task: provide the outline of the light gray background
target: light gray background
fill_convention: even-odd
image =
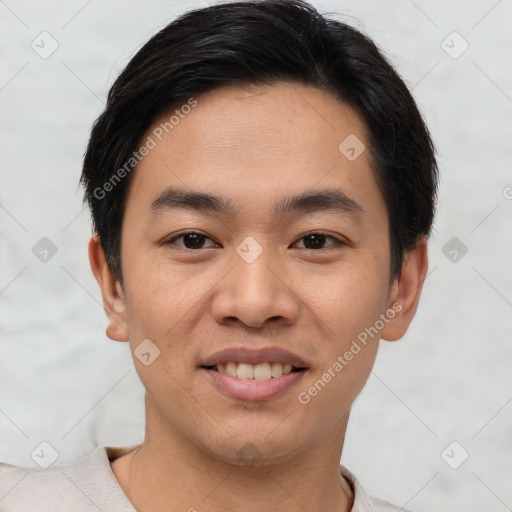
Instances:
[[[400,342],[383,342],[372,376],[353,408],[342,462],[358,476],[370,493],[419,512],[431,510],[458,512],[512,510],[512,464],[511,449],[512,391],[510,375],[512,286],[511,255],[512,200],[511,149],[512,74],[510,70],[512,2],[508,0],[454,1],[313,1],[321,11],[336,11],[367,32],[387,53],[412,89],[437,143],[442,177],[438,215],[429,249],[430,267],[418,313],[406,336]],[[207,6],[206,2],[54,1],[0,1],[0,238],[0,458],[15,465],[35,466],[30,453],[45,440],[59,452],[58,464],[87,455],[100,444],[126,445],[141,442],[144,428],[143,390],[132,364],[128,345],[109,341],[99,290],[88,265],[87,246],[90,233],[89,212],[82,207],[82,190],[77,188],[82,158],[92,123],[101,111],[110,85],[135,51],[154,33],[189,7]],[[30,46],[42,31],[48,31],[60,46],[51,56],[43,60]],[[59,250],[46,264],[36,258],[31,249],[45,235]],[[456,263],[443,254],[443,247],[454,236],[469,249]],[[461,446],[447,452],[452,466],[466,449],[470,457],[457,469],[450,468],[440,454],[454,440]],[[470,46],[459,58],[451,58],[442,47],[457,54],[465,43],[451,33],[456,30]]]

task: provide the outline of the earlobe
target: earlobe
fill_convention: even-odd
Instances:
[[[91,238],[89,242],[89,259],[92,271],[99,285],[101,290],[104,309],[109,321],[106,331],[107,336],[114,341],[129,341],[128,332],[126,325],[126,307],[123,288],[119,282],[113,275],[111,270],[107,262],[104,251],[97,233],[95,233]]]
[[[393,316],[387,315],[390,319],[381,332],[381,338],[388,341],[395,341],[403,337],[407,330],[416,312],[428,267],[427,241],[425,237],[421,236],[418,240],[416,247],[412,250],[405,254],[400,275],[393,283],[390,292],[388,304],[388,312],[393,311]]]

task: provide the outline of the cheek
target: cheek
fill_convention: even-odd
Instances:
[[[215,275],[197,270],[186,272],[185,268],[177,268],[175,264],[164,270],[161,264],[140,258],[138,262],[133,264],[126,276],[127,320],[131,349],[134,356],[134,361],[141,380],[151,388],[158,386],[157,377],[170,385],[171,375],[177,377],[188,373],[191,353],[199,340],[205,337],[204,330],[201,330],[202,322],[209,307],[209,292],[219,278]],[[150,367],[146,367],[137,360],[138,346],[145,339],[150,340],[159,356]]]
[[[321,418],[325,428],[344,419],[351,405],[366,383],[374,363],[379,343],[379,334],[374,327],[381,314],[386,288],[376,269],[370,270],[371,266],[353,264],[349,269],[347,264],[339,273],[332,273],[314,281],[323,286],[316,288],[315,292],[304,290],[303,297],[307,297],[307,307],[310,311],[310,332],[317,343],[317,364],[307,382],[299,391],[297,399],[309,411],[315,411],[314,418]]]
[[[299,282],[297,292],[307,310],[309,309],[318,324],[319,332],[325,335],[329,339],[333,340],[331,344],[341,349],[367,327],[373,326],[385,307],[387,293],[386,280],[387,276],[377,269],[382,264],[372,258],[360,258],[358,262],[345,262],[334,270],[309,275],[302,280],[295,280]]]
[[[165,282],[159,274],[150,271],[139,274],[142,278],[131,279],[127,296],[127,319],[131,351],[135,369],[147,393],[154,399],[158,397],[173,396],[177,407],[189,386],[183,377],[187,372],[186,362],[187,338],[180,334],[183,324],[190,313],[191,306],[184,300],[183,295],[176,292],[182,284],[169,280]]]
[[[177,267],[165,269],[157,259],[141,255],[126,260],[127,271],[125,280],[126,286],[128,324],[134,333],[160,338],[166,333],[172,334],[172,328],[189,315],[198,303],[206,287],[199,274],[192,278],[183,270]]]

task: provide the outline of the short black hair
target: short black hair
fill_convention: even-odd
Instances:
[[[358,30],[345,23],[321,14],[309,2],[298,0],[253,0],[218,4],[184,13],[152,37],[132,58],[110,89],[105,109],[94,124],[86,151],[80,183],[85,186],[85,197],[91,210],[94,230],[98,235],[112,273],[122,284],[121,259],[121,230],[128,186],[137,162],[137,150],[145,133],[158,116],[203,94],[224,86],[235,85],[274,85],[282,82],[315,86],[355,109],[364,120],[368,129],[373,169],[388,210],[391,268],[391,278],[400,274],[404,253],[414,248],[421,234],[429,237],[434,217],[437,192],[438,173],[434,146],[427,127],[408,88],[376,44]]]

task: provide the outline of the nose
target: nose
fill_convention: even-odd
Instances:
[[[231,322],[239,321],[252,328],[262,328],[265,323],[274,324],[279,321],[286,325],[291,325],[297,321],[300,311],[300,302],[294,293],[290,281],[289,275],[283,267],[284,263],[278,261],[275,255],[268,249],[264,249],[255,260],[245,259],[236,252],[231,260],[231,270],[219,284],[212,302],[212,313],[217,323],[224,325]]]

